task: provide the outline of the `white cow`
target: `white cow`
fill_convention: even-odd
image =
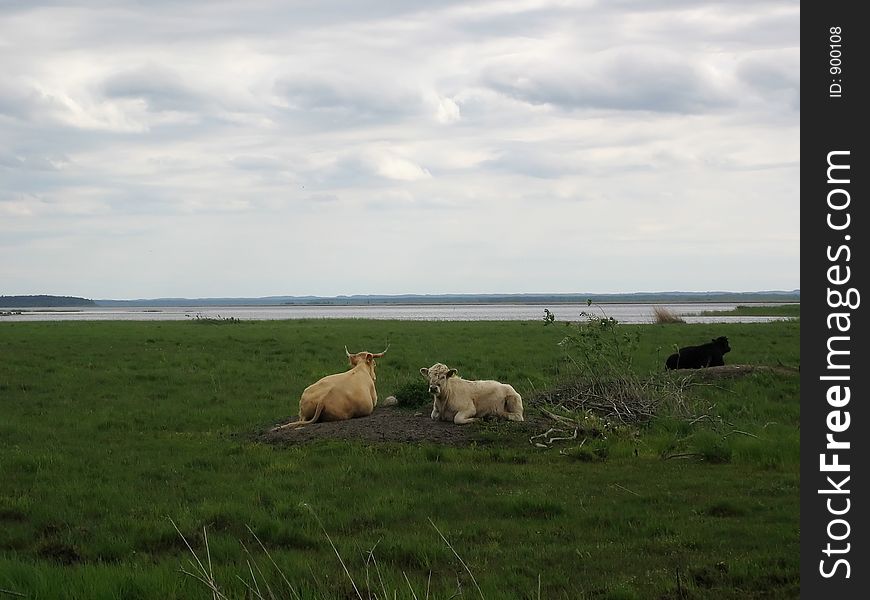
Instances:
[[[463,379],[456,375],[457,370],[437,362],[433,367],[419,369],[421,373],[429,381],[429,391],[433,396],[433,409],[430,418],[438,420],[452,421],[456,424],[466,424],[490,415],[504,418],[514,421],[523,421],[523,406],[521,397],[511,385],[489,380],[472,381]]]
[[[371,415],[378,402],[375,384],[376,376],[376,359],[382,357],[387,350],[380,353],[361,352],[351,355],[345,346],[346,354],[352,368],[345,372],[327,376],[306,388],[302,393],[299,404],[299,420],[276,427],[272,431],[303,426],[320,421],[335,421]]]

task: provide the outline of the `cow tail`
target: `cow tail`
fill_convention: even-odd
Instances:
[[[305,421],[299,421],[296,423],[294,423],[294,426],[298,426],[310,424],[317,422],[320,418],[324,408],[323,402],[319,402],[316,407],[315,414],[309,420]]]
[[[293,422],[274,428],[273,431],[290,428],[295,428],[307,425],[312,424],[318,421],[322,413],[324,405],[322,402],[317,404],[315,412],[311,419],[305,420],[300,419],[300,420]]]

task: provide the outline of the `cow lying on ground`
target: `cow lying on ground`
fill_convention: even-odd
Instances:
[[[721,336],[703,345],[680,348],[677,353],[670,355],[666,361],[666,369],[692,369],[724,365],[724,354],[731,350],[726,336]]]
[[[376,359],[382,357],[387,350],[380,353],[361,352],[351,355],[345,346],[346,354],[352,368],[345,372],[327,376],[306,388],[301,395],[299,406],[299,420],[276,427],[272,431],[288,428],[293,428],[314,423],[318,421],[337,421],[370,415],[377,404],[377,395],[375,386],[376,374]]]
[[[477,381],[465,380],[456,375],[456,369],[451,369],[439,362],[429,368],[421,368],[420,372],[429,381],[429,391],[433,396],[433,409],[430,418],[437,420],[452,421],[456,424],[466,424],[490,415],[506,418],[515,421],[523,421],[523,406],[521,397],[511,385],[489,380]]]

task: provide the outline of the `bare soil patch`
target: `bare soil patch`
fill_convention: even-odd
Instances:
[[[748,364],[736,364],[696,369],[677,370],[672,372],[679,374],[681,373],[690,374],[694,377],[701,380],[709,380],[744,377],[755,373],[768,372],[780,375],[794,375],[799,374],[799,369],[783,366],[752,365]]]
[[[391,407],[377,407],[371,416],[342,421],[317,423],[294,429],[290,428],[272,432],[269,428],[256,434],[256,439],[261,442],[288,445],[302,444],[322,440],[353,440],[371,442],[429,443],[452,446],[463,446],[475,441],[483,441],[483,433],[490,430],[494,424],[499,430],[517,434],[521,439],[537,432],[546,418],[527,413],[525,422],[512,422],[494,418],[467,425],[456,425],[452,422],[434,421],[429,417],[431,408],[414,409]]]
[[[384,442],[427,442],[448,445],[462,445],[472,440],[471,428],[441,421],[432,421],[427,411],[406,409],[394,407],[378,407],[370,416],[352,419],[346,421],[320,422],[298,428],[289,428],[273,432],[267,430],[258,435],[259,440],[267,443],[290,444],[298,444],[327,439],[338,440],[354,440]]]

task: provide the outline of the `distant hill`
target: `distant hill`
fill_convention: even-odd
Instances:
[[[800,290],[786,291],[732,292],[713,291],[709,292],[643,292],[620,294],[489,294],[393,295],[356,295],[331,297],[309,296],[275,296],[256,298],[170,298],[123,300],[100,299],[95,301],[95,305],[106,307],[119,306],[176,307],[239,306],[326,305],[351,306],[372,305],[421,304],[482,304],[505,303],[553,305],[571,303],[584,303],[589,299],[597,303],[657,303],[712,302],[744,303],[761,302],[800,302]]]
[[[97,306],[93,300],[78,297],[43,295],[21,295],[19,296],[0,296],[0,308],[27,308],[68,307]]]

